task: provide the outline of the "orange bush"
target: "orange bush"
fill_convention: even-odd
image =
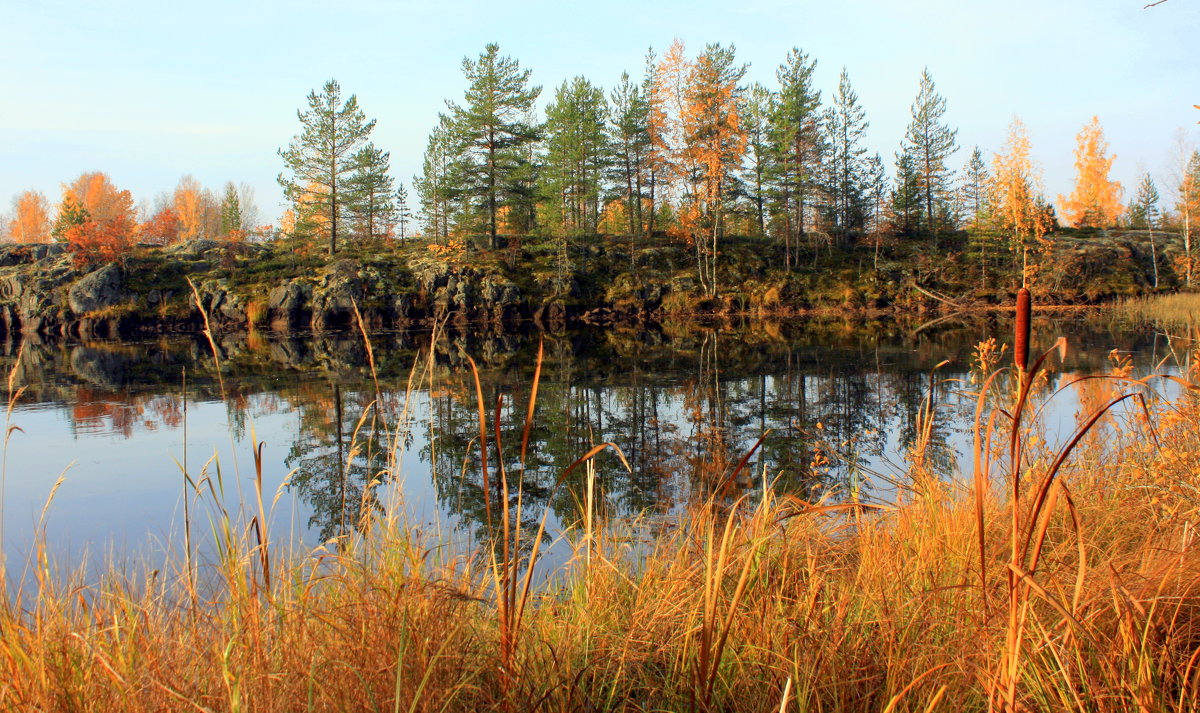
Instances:
[[[133,226],[127,215],[119,215],[106,221],[98,221],[89,217],[80,224],[70,226],[66,231],[65,238],[73,254],[77,265],[92,265],[123,260],[132,246]]]

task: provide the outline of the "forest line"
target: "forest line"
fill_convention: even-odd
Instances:
[[[948,164],[958,147],[956,130],[945,121],[946,104],[927,69],[920,78],[910,123],[892,162],[868,151],[864,141],[870,124],[845,69],[827,101],[813,81],[817,60],[794,48],[776,70],[776,87],[746,81],[748,65],[737,60],[734,47],[710,43],[692,56],[678,39],[661,56],[650,50],[640,80],[626,74],[608,91],[581,75],[561,83],[540,117],[535,104],[543,89],[531,83],[532,72],[493,44],[461,66],[467,86],[460,101],[448,101],[428,139],[420,174],[410,180],[415,196],[391,175],[390,155],[370,141],[376,122],[332,79],[310,94],[298,117],[300,132],[278,153],[283,165],[279,180],[289,207],[274,225],[264,225],[250,189],[229,184],[218,194],[185,175],[175,190],[139,207],[102,172],[88,172],[65,186],[57,206],[33,190],[16,197],[4,237],[17,243],[67,242],[81,263],[116,261],[137,243],[166,245],[186,239],[286,240],[334,253],[347,241],[422,238],[446,261],[464,260],[472,251],[523,246],[554,254],[564,271],[571,269],[573,248],[597,241],[635,253],[639,247],[667,242],[688,247],[701,291],[712,296],[719,291],[717,269],[726,235],[757,236],[777,243],[789,270],[814,251],[827,248],[879,250],[890,243],[928,240],[937,250],[939,235],[965,231],[958,248],[1009,255],[1032,275],[1058,227],[1150,229],[1175,233],[1182,244],[1176,267],[1186,285],[1192,284],[1194,223],[1200,214],[1200,149],[1181,156],[1180,181],[1164,198],[1148,171],[1125,203],[1125,188],[1109,177],[1113,159],[1096,116],[1076,136],[1074,191],[1053,201],[1045,197],[1025,127],[1014,117],[1004,144],[989,160],[978,146],[959,170]]]

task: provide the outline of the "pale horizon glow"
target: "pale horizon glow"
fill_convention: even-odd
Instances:
[[[216,192],[228,181],[252,186],[264,222],[276,222],[284,206],[276,178],[283,165],[276,153],[299,130],[296,114],[308,93],[332,77],[379,123],[371,139],[391,155],[393,176],[411,187],[430,131],[447,100],[460,101],[465,87],[460,62],[493,41],[531,71],[543,108],[558,84],[578,74],[610,89],[624,70],[640,80],[648,47],[662,51],[678,36],[693,54],[707,43],[733,44],[750,69],[747,78],[774,88],[774,70],[794,46],[818,60],[815,82],[828,102],[844,65],[871,123],[867,143],[892,169],[922,68],[928,67],[947,104],[947,122],[958,130],[959,153],[949,163],[957,170],[977,144],[988,161],[1000,149],[1014,114],[1026,124],[1050,201],[1072,190],[1075,135],[1094,115],[1099,116],[1127,202],[1144,170],[1153,173],[1166,204],[1170,203],[1179,134],[1193,147],[1200,138],[1196,35],[1200,28],[1200,3],[1174,0],[1146,10],[1144,0],[1068,0],[1051,4],[1024,0],[984,5],[939,0],[911,3],[747,0],[727,6],[674,0],[586,4],[537,1],[503,6],[459,1],[421,3],[360,0],[331,4],[302,1],[185,5],[138,0],[116,4],[58,0],[18,0],[5,4],[6,30],[0,53],[7,81],[0,113],[0,214],[6,214],[17,194],[33,188],[57,204],[61,186],[87,171],[103,170],[143,206],[174,187],[185,173]]]

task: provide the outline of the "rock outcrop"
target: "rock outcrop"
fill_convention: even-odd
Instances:
[[[123,290],[123,278],[121,268],[114,264],[107,264],[87,274],[71,285],[67,291],[68,305],[75,314],[80,316],[113,307],[129,299],[129,295]]]

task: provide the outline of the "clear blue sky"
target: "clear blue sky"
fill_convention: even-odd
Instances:
[[[276,149],[287,144],[298,128],[295,114],[308,92],[332,76],[379,122],[373,140],[392,155],[394,174],[406,183],[419,166],[426,137],[445,101],[462,96],[461,60],[492,41],[531,70],[546,99],[557,84],[579,73],[607,88],[626,70],[639,77],[648,46],[662,50],[677,36],[693,51],[708,42],[734,43],[753,80],[773,84],[775,68],[794,45],[818,59],[817,83],[829,97],[845,64],[871,123],[869,143],[890,161],[906,127],[921,68],[928,66],[948,105],[947,120],[959,130],[958,167],[977,143],[989,158],[999,147],[1014,113],[1027,123],[1050,199],[1071,189],[1074,135],[1096,113],[1117,159],[1113,174],[1131,191],[1139,171],[1147,168],[1168,184],[1175,133],[1183,126],[1190,141],[1197,141],[1200,97],[1200,1],[1174,0],[1143,10],[1144,0],[1095,0],[976,2],[957,0],[870,1],[742,0],[719,3],[677,1],[393,2],[378,0],[177,3],[158,0],[103,3],[92,0],[3,0],[0,63],[5,78],[0,113],[0,214],[20,191],[36,188],[57,202],[60,184],[87,170],[103,170],[142,202],[171,189],[185,172],[217,190],[229,179],[254,186],[264,219],[274,222],[281,210]]]

